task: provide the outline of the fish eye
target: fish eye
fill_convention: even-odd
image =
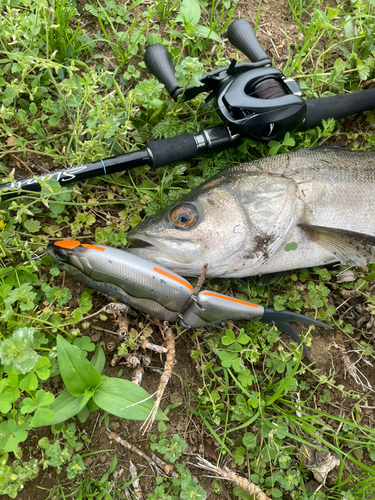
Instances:
[[[68,257],[67,253],[61,248],[57,248],[54,253],[55,255],[59,260],[64,262],[67,261]]]
[[[181,204],[174,208],[170,213],[170,217],[174,224],[179,228],[183,229],[187,229],[192,227],[198,222],[199,215],[196,209],[193,205],[187,204]]]

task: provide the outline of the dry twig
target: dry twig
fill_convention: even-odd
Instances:
[[[178,477],[178,475],[174,470],[174,469],[173,465],[167,463],[158,457],[154,454],[152,456],[152,461],[153,459],[155,463],[157,463],[160,468],[170,477]]]
[[[144,371],[145,370],[141,367],[139,367],[133,374],[132,378],[132,382],[139,386],[141,385]]]
[[[241,488],[249,493],[259,500],[271,500],[258,486],[251,482],[247,479],[237,474],[225,466],[226,467],[221,468],[214,465],[209,462],[202,457],[197,455],[198,464],[190,464],[205,470],[207,470],[217,475],[222,479],[230,481]]]
[[[148,349],[159,353],[162,354],[163,352],[165,355],[168,351],[168,349],[162,346],[157,345],[152,343],[147,340],[149,339],[144,339],[144,340],[140,342],[136,342],[144,349]]]
[[[122,303],[109,303],[104,307],[104,311],[105,313],[114,315],[116,320],[118,315],[124,312],[126,312],[129,308],[126,304]]]
[[[134,490],[134,494],[137,500],[142,500],[143,496],[142,491],[140,485],[139,478],[137,478],[138,474],[137,468],[135,466],[132,461],[129,460],[129,471],[133,480],[134,480],[132,484]]]
[[[127,441],[121,438],[116,434],[108,429],[107,428],[108,437],[109,439],[117,442],[123,446],[125,448],[137,454],[143,458],[148,463],[151,468],[154,467],[158,472],[158,466],[156,462],[149,457],[141,450]]]
[[[362,390],[367,390],[373,392],[375,392],[366,376],[358,369],[356,365],[359,361],[363,360],[364,362],[372,367],[373,366],[369,361],[364,359],[360,351],[358,350],[354,350],[346,351],[343,346],[335,342],[333,342],[332,346],[339,350],[345,369],[351,376],[356,383],[361,386]],[[359,358],[354,362],[351,361],[348,355],[350,353],[354,353],[358,354]]]
[[[183,308],[180,314],[181,316],[185,312],[193,301],[194,299],[201,289],[205,281],[208,268],[208,264],[207,263],[203,266],[201,275],[200,275],[196,284],[194,288],[192,296],[189,299]]]
[[[120,340],[125,339],[127,339],[129,335],[129,320],[127,315],[125,311],[124,311],[119,317],[117,321],[119,326],[118,334],[120,338]]]
[[[153,407],[152,411],[143,424],[141,428],[142,432],[142,435],[144,435],[150,431],[155,419],[165,389],[172,374],[172,370],[174,365],[175,359],[175,339],[172,331],[169,326],[168,322],[164,321],[162,330],[165,340],[165,345],[168,351],[164,368],[164,371],[161,377],[158,389],[156,393],[156,400]]]

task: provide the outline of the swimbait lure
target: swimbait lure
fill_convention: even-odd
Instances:
[[[173,322],[180,316],[182,326],[197,329],[201,329],[207,326],[218,325],[229,319],[256,319],[265,323],[274,323],[279,330],[287,334],[298,343],[302,342],[296,330],[288,322],[295,322],[327,328],[332,328],[322,322],[299,314],[286,311],[279,312],[256,304],[206,290],[193,295],[193,287],[189,282],[177,274],[164,267],[120,249],[100,245],[82,244],[78,241],[66,240],[49,244],[46,251],[60,267],[75,278],[91,287],[132,307],[157,318]],[[193,301],[182,315],[181,312],[191,297]],[[310,359],[307,347],[303,344],[304,353]]]

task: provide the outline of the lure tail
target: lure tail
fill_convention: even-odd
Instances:
[[[323,327],[329,329],[333,328],[325,323],[297,313],[286,311],[276,311],[271,308],[265,308],[263,316],[259,321],[266,323],[274,323],[279,330],[288,335],[300,345],[302,341],[294,327],[290,325],[290,322],[296,322],[304,324]],[[304,342],[303,344],[303,350],[308,359],[310,360],[310,354]]]

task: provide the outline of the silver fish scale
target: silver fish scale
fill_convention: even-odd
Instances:
[[[375,157],[371,153],[339,151],[328,147],[329,157],[326,150],[317,149],[307,150],[304,155],[300,151],[290,154],[290,161],[287,165],[287,174],[277,161],[277,157],[272,157],[270,162],[266,161],[262,164],[262,170],[271,173],[285,175],[295,181],[298,186],[298,192],[299,198],[304,204],[303,214],[300,214],[300,220],[316,225],[341,228],[369,234],[375,234],[373,211],[375,199]]]
[[[340,176],[344,181],[353,180],[353,174],[358,175],[361,180],[373,182],[375,179],[375,158],[374,153],[370,153],[342,150],[332,147],[314,148],[300,150],[282,155],[278,155],[255,160],[250,163],[244,163],[230,168],[212,178],[219,177],[232,177],[234,172],[238,173],[243,172],[265,173],[267,172],[282,175],[296,179],[296,175],[302,175],[311,174],[318,176],[321,172],[325,181],[330,180],[335,181],[335,175]],[[329,170],[329,176],[327,179],[327,167]]]

